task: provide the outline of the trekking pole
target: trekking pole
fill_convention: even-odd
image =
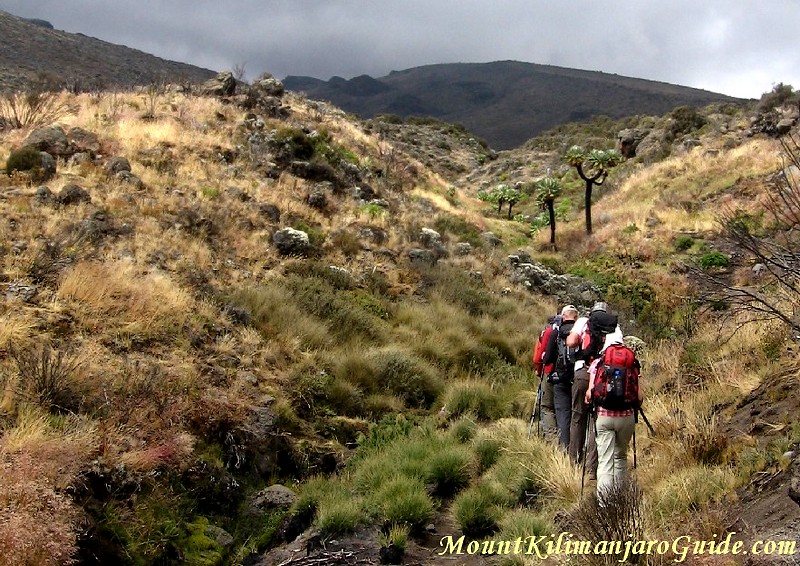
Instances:
[[[647,418],[644,412],[640,406],[639,405],[636,409],[637,414],[641,416],[648,429],[651,434],[651,435],[655,436],[655,431],[651,424]]]
[[[592,415],[594,411],[594,406],[591,404],[587,418],[587,424],[585,434],[585,438],[582,453],[582,466],[581,489],[581,497],[583,497],[585,481],[586,464],[587,454],[587,446],[589,442],[589,429],[592,418]]]
[[[636,469],[637,467],[637,460],[636,437],[636,425],[638,422],[638,411],[635,411],[634,416],[633,442],[633,454],[634,458],[633,463],[633,468]]]
[[[533,408],[528,430],[528,439],[530,439],[534,421],[538,411],[539,419],[537,426],[537,436],[541,436],[541,409],[542,387],[542,380],[544,379],[543,374],[540,378],[536,401]]]

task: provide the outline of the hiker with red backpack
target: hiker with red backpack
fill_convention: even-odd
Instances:
[[[551,369],[547,375],[547,381],[551,385],[553,393],[553,403],[556,421],[559,433],[559,444],[565,451],[569,448],[571,419],[571,391],[574,374],[574,349],[569,348],[566,344],[566,340],[572,329],[578,316],[578,310],[572,305],[567,305],[562,309],[560,320],[553,323],[552,328],[543,358],[544,364]]]
[[[618,328],[615,332],[607,335],[603,349],[589,369],[590,379],[584,402],[595,406],[596,414],[596,441],[598,456],[597,481],[597,492],[599,499],[612,488],[621,485],[627,477],[628,470],[627,457],[628,447],[635,433],[636,416],[642,401],[642,394],[639,384],[641,366],[634,351],[624,344],[622,333]],[[635,461],[635,439],[634,441],[634,463]]]
[[[535,344],[532,359],[536,373],[539,378],[539,384],[536,401],[531,417],[528,434],[530,436],[534,421],[538,415],[541,428],[546,439],[556,438],[557,432],[557,423],[555,414],[553,385],[546,379],[552,370],[552,364],[545,364],[544,359],[546,348],[553,330],[553,326],[560,318],[558,314],[549,318],[545,327],[541,332]]]
[[[589,368],[592,362],[597,359],[603,347],[606,335],[615,331],[619,325],[617,317],[608,313],[608,305],[604,302],[596,302],[589,315],[576,320],[566,340],[566,346],[576,349],[573,381],[571,389],[571,415],[568,453],[572,462],[576,464],[583,462],[584,469],[589,469],[589,479],[596,479],[598,457],[592,413],[592,405],[584,400],[589,386]]]

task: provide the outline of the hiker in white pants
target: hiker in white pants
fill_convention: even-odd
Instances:
[[[635,428],[635,408],[617,411],[596,407],[596,442],[598,454],[597,485],[597,493],[598,497],[615,486],[623,485],[628,473],[627,451]],[[598,363],[602,362],[602,356],[592,364],[589,370],[590,381],[585,400],[587,404],[592,403],[592,395]],[[612,344],[623,344],[622,332],[618,330],[611,334],[607,335],[603,350]],[[639,392],[639,404],[643,399],[640,387]]]

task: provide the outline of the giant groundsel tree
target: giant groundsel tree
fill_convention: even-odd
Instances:
[[[583,147],[575,145],[566,152],[563,158],[569,165],[575,167],[579,176],[585,183],[585,210],[586,230],[587,234],[592,234],[591,200],[594,186],[601,186],[607,177],[610,170],[622,161],[622,155],[615,149],[605,150],[594,149],[588,151]]]
[[[562,184],[555,178],[551,177],[547,177],[538,181],[535,186],[537,201],[542,208],[546,208],[548,214],[551,234],[550,239],[550,243],[555,251],[556,243],[556,230],[555,199],[559,197],[562,191]]]

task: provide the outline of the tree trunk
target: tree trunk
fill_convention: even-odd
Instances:
[[[554,205],[554,200],[547,200],[547,208],[549,217],[550,229],[551,231],[550,242],[555,252],[556,246],[556,223]]]
[[[588,235],[592,234],[591,202],[594,181],[588,179],[586,180],[585,199],[585,215],[586,231]]]

